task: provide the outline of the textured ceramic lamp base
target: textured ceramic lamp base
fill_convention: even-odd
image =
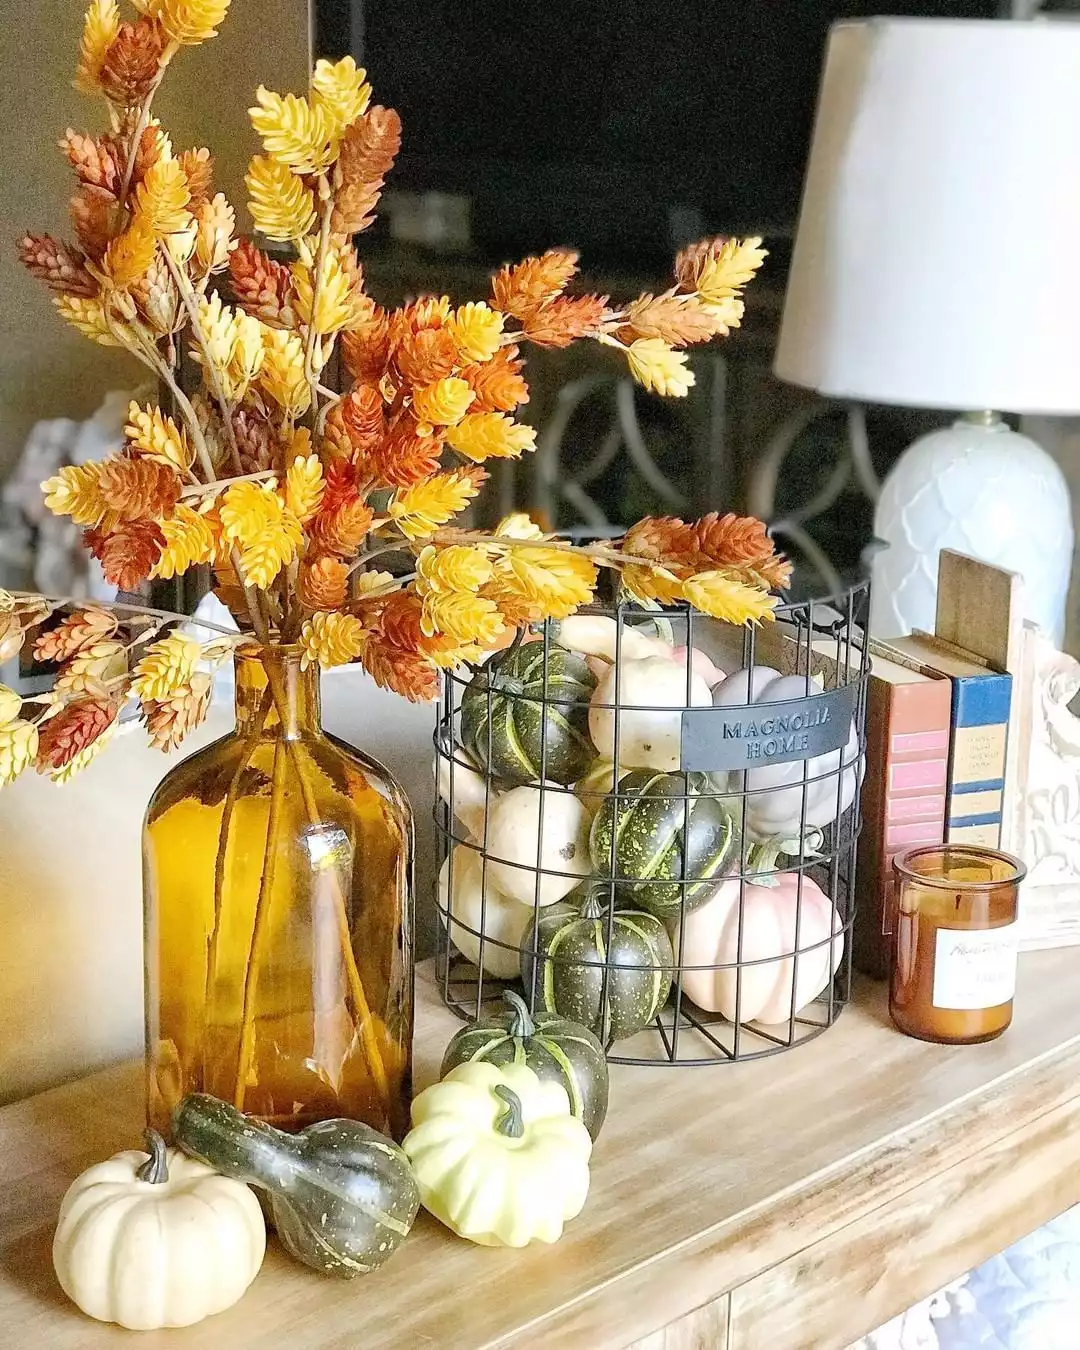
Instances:
[[[875,518],[875,535],[889,545],[874,557],[871,628],[879,636],[899,635],[917,628],[933,632],[935,622],[938,554],[946,547],[1023,574],[1025,585],[1024,612],[1061,646],[1074,540],[1070,495],[1064,476],[1052,457],[1031,439],[1016,432],[991,413],[962,418],[950,427],[922,437],[906,450],[884,483]]]

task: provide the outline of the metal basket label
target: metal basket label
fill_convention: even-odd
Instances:
[[[842,749],[850,737],[852,719],[855,714],[858,686],[854,683],[831,691],[817,693],[793,700],[729,707],[701,707],[685,709],[682,714],[681,741],[681,767],[683,771],[740,770],[770,764],[800,761]]]

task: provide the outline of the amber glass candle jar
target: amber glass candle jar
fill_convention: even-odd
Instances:
[[[890,991],[890,1015],[899,1029],[913,1037],[948,1044],[970,1044],[994,1039],[1008,1027],[1012,1017],[1018,944],[1017,906],[1019,885],[1027,869],[1015,858],[993,850],[955,845],[937,845],[910,850],[893,861],[898,900],[896,941]]]

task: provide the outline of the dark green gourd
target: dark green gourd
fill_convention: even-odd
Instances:
[[[738,833],[728,804],[715,797],[699,795],[709,784],[705,774],[665,773],[649,769],[635,769],[620,777],[617,798],[610,794],[601,805],[590,829],[590,851],[596,874],[615,877],[618,899],[664,919],[679,914],[682,899],[685,851],[685,905],[690,910],[704,902],[715,888],[716,881],[739,858]],[[612,833],[615,837],[613,874],[612,869]]]
[[[665,1004],[671,989],[674,958],[666,927],[651,914],[617,906],[610,917],[605,904],[607,885],[585,884],[564,901],[542,909],[522,940],[522,981],[527,992],[532,989],[537,955],[536,1005],[589,1027],[605,1044],[631,1036],[648,1026]]]
[[[591,1030],[556,1013],[539,1011],[532,1016],[525,1001],[512,989],[503,993],[508,1010],[478,1020],[456,1033],[446,1048],[440,1072],[440,1079],[458,1065],[471,1062],[487,1062],[497,1066],[523,1062],[542,1079],[559,1082],[567,1091],[573,1114],[584,1123],[594,1141],[598,1135],[607,1111],[609,1084],[608,1068],[603,1047]]]
[[[598,681],[582,657],[549,642],[546,661],[543,641],[519,645],[491,658],[475,675],[461,697],[461,741],[483,771],[490,764],[492,774],[506,784],[521,785],[543,777],[566,786],[581,778],[597,755],[588,733],[589,700]],[[541,762],[546,741],[546,758]]]
[[[348,1279],[376,1269],[386,1261],[409,1234],[419,1206],[419,1193],[405,1154],[394,1142],[358,1121],[341,1119],[319,1122],[294,1135],[276,1130],[208,1094],[189,1094],[180,1105],[174,1117],[174,1139],[187,1152],[227,1176],[264,1190],[279,1238],[291,1256],[321,1272]]]

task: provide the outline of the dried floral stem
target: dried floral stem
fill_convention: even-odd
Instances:
[[[207,375],[214,397],[220,408],[234,469],[237,474],[242,474],[243,467],[232,419],[233,408],[225,393],[218,368],[210,354],[209,344],[202,326],[198,303],[185,269],[179,267],[168,249],[162,245],[161,250],[189,317],[193,334],[203,353],[203,367]]]
[[[237,1110],[243,1111],[248,1077],[253,1072],[255,1003],[271,895],[275,879],[281,822],[285,801],[286,743],[280,739],[275,746],[265,848],[250,947],[245,970],[239,1052],[233,1102]]]
[[[549,539],[523,539],[495,536],[479,531],[444,529],[439,530],[440,542],[480,543],[484,548],[508,550],[519,548],[544,548],[584,555],[604,564],[617,563],[653,568],[657,566],[656,560],[615,550],[602,542],[594,544],[576,544],[565,541]]]
[[[235,639],[244,635],[209,621],[194,618],[190,615],[126,602],[110,600],[99,607],[132,614],[149,619],[156,619],[162,622],[174,621],[206,628],[226,637]],[[93,602],[88,602],[86,597],[64,596],[48,598],[49,612],[44,617],[66,606],[87,606],[93,608]],[[16,600],[41,600],[37,593],[17,591],[8,593]]]
[[[276,470],[271,469],[237,475],[207,483],[199,481],[183,489],[181,493],[181,498],[186,499],[217,493],[236,483],[251,481],[263,481],[277,476]]]
[[[323,205],[319,238],[313,265],[311,303],[304,358],[304,368],[310,391],[311,407],[317,428],[319,425],[319,374],[314,367],[314,351],[317,338],[316,317],[322,282],[323,266],[330,239],[330,230],[334,204],[326,177],[322,175],[319,180],[319,197]]]
[[[179,44],[171,40],[160,55],[158,72],[140,107],[139,116],[128,149],[124,175],[118,200],[121,208],[126,208],[127,201],[139,148],[143,134],[149,124],[152,103],[169,63],[179,48]]]

